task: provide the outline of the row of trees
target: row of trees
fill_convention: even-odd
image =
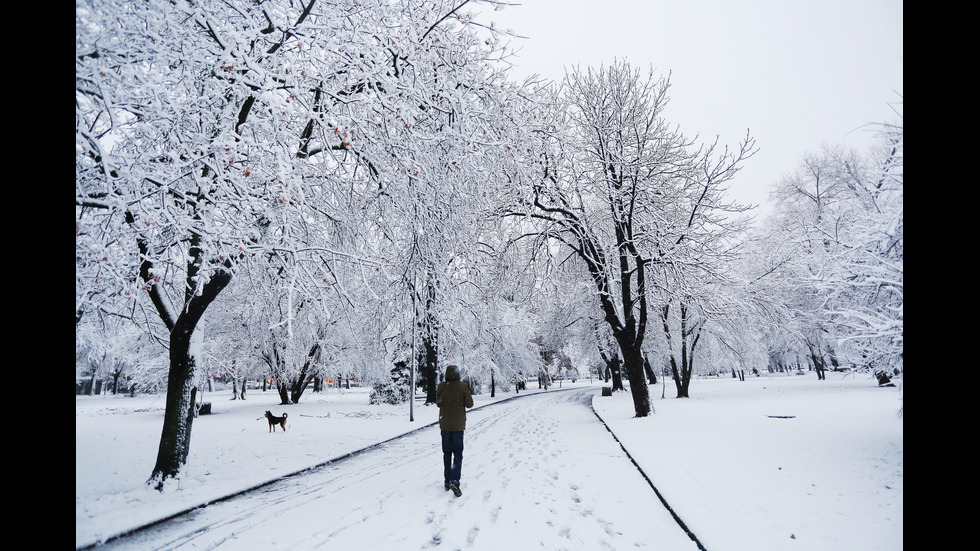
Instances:
[[[755,269],[747,269],[749,291],[767,298],[766,304],[781,307],[779,326],[772,324],[769,355],[774,362],[786,356],[805,356],[821,377],[825,369],[835,369],[844,364],[890,373],[903,370],[903,257],[904,253],[903,178],[903,127],[899,124],[877,124],[872,128],[879,138],[877,147],[863,154],[831,145],[803,157],[796,172],[786,175],[773,186],[774,213],[749,239]]]
[[[394,365],[414,365],[431,401],[443,357],[467,367],[468,377],[502,385],[541,366],[541,350],[561,351],[579,365],[599,361],[625,369],[638,417],[652,412],[646,381],[651,370],[670,365],[679,398],[687,395],[697,363],[757,366],[806,346],[814,361],[860,351],[868,362],[884,362],[901,342],[901,129],[892,129],[895,153],[881,162],[849,165],[853,178],[830,198],[821,187],[818,218],[806,224],[791,209],[814,216],[806,201],[788,192],[780,204],[786,224],[749,232],[744,206],[726,200],[725,189],[755,149],[750,136],[733,147],[692,141],[667,122],[669,79],[617,62],[605,68],[571,69],[563,83],[513,82],[507,77],[507,36],[463,9],[504,5],[494,1],[152,1],[93,0],[76,5],[76,339],[79,350],[107,350],[107,343],[142,328],[126,349],[146,381],[166,379],[167,407],[157,460],[148,483],[161,490],[178,475],[189,448],[195,398],[205,363],[242,381],[260,367],[276,380],[283,404],[298,401],[310,382],[327,376],[383,382]],[[880,236],[898,206],[897,245]],[[880,217],[871,221],[859,209],[879,207]],[[880,289],[885,274],[899,286]]]

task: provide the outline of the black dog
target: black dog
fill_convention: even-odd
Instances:
[[[286,429],[286,419],[289,415],[285,411],[281,417],[274,416],[270,411],[266,411],[264,415],[268,419],[270,432],[275,432],[275,425],[280,425],[284,432]]]

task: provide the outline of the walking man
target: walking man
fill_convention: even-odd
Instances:
[[[459,367],[455,365],[449,365],[446,370],[445,381],[438,385],[436,402],[439,409],[439,420],[441,432],[444,464],[444,482],[446,490],[452,490],[456,497],[461,496],[460,483],[463,446],[463,437],[466,420],[466,408],[470,408],[474,405],[470,389],[467,383],[461,381]]]

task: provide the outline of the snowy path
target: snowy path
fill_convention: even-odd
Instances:
[[[697,550],[696,546],[681,529],[591,410],[592,389],[543,393],[471,411],[468,416],[462,475],[463,497],[456,498],[442,488],[442,465],[438,427],[429,427],[371,450],[304,475],[286,479],[255,492],[203,508],[143,532],[105,544],[102,549],[232,549],[349,550],[504,549],[616,549]]]

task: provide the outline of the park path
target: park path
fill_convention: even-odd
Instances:
[[[101,546],[106,550],[209,550],[290,549],[346,550],[383,549],[388,551],[442,549],[504,550],[537,549],[617,549],[694,550],[698,548],[677,524],[591,408],[592,389],[543,393],[473,410],[468,413],[462,476],[463,497],[456,498],[442,487],[442,464],[438,427],[428,427],[348,458],[226,501],[219,502]]]

